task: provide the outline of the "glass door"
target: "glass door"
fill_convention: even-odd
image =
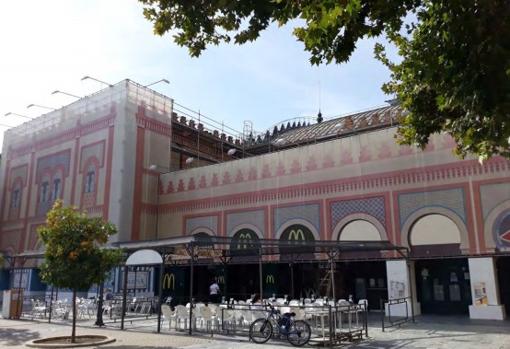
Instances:
[[[418,299],[421,304],[422,313],[427,314],[468,314],[468,307],[471,303],[471,299],[470,280],[467,260],[463,259],[445,259],[443,260],[425,260],[416,262],[416,272]]]

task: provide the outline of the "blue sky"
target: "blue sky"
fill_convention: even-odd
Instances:
[[[80,95],[91,93],[102,87],[93,81],[79,81],[86,74],[112,83],[128,78],[144,84],[164,78],[170,80],[170,85],[157,85],[154,89],[174,98],[177,102],[198,110],[238,130],[242,130],[243,120],[252,120],[255,130],[262,131],[281,120],[299,116],[316,116],[319,106],[319,83],[321,94],[321,109],[326,118],[383,104],[387,98],[380,89],[383,82],[389,79],[389,73],[384,66],[373,58],[373,41],[360,42],[357,50],[347,64],[312,67],[302,46],[291,34],[292,28],[270,28],[255,42],[241,46],[229,45],[211,47],[198,58],[189,57],[187,50],[174,44],[170,37],[153,36],[151,24],[142,16],[142,7],[136,0],[77,0],[69,1],[43,0],[0,2],[0,43],[3,51],[0,57],[0,123],[14,125],[24,122],[22,118],[3,115],[9,111],[36,117],[45,110],[35,108],[25,109],[31,103],[59,107],[73,101],[70,97],[49,94],[56,89]],[[0,143],[5,128],[0,125]]]

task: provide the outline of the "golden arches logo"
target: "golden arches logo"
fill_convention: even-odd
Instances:
[[[266,276],[266,284],[273,284],[275,283],[275,279],[273,275],[270,274]]]
[[[225,282],[224,276],[220,276],[222,275],[216,277],[216,279],[217,283],[220,284],[224,284]]]
[[[249,243],[252,239],[251,233],[247,232],[248,233],[240,233],[238,238],[238,242],[237,249],[247,249],[249,245]]]
[[[304,233],[302,229],[298,229],[296,230],[292,229],[289,234],[289,240],[300,241],[305,241],[305,238]]]
[[[168,289],[175,290],[175,275],[172,273],[168,274],[168,273],[164,275],[162,288],[164,289]]]

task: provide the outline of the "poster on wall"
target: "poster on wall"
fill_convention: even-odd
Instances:
[[[474,284],[474,289],[475,305],[479,306],[482,305],[488,305],[488,298],[487,294],[486,283],[484,282],[479,282]]]
[[[404,282],[396,281],[391,281],[390,284],[390,299],[397,299],[406,297],[405,292],[406,294],[405,289],[406,287]]]

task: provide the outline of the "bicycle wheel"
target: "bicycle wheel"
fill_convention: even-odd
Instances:
[[[273,328],[271,322],[264,318],[259,318],[254,321],[250,326],[249,336],[252,341],[256,343],[261,344],[266,343],[271,337],[273,333]]]
[[[304,345],[308,343],[310,339],[311,335],[311,330],[310,326],[307,322],[300,320],[295,320],[291,325],[287,337],[288,341],[294,346],[299,347]]]

